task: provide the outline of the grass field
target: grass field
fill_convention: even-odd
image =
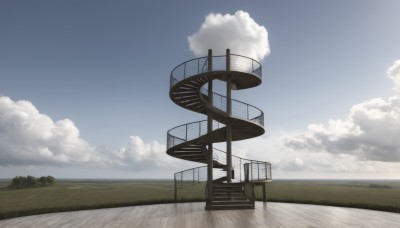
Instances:
[[[53,186],[13,190],[6,189],[9,180],[1,180],[0,185],[0,219],[40,213],[110,207],[173,202],[173,182],[168,180],[60,180]],[[396,212],[400,213],[400,181],[338,181],[316,180],[275,180],[267,185],[268,201],[307,203],[328,205],[345,206],[380,210]],[[204,184],[190,184],[178,190],[179,201],[197,201],[204,200]],[[261,200],[261,187],[256,187],[256,197]]]

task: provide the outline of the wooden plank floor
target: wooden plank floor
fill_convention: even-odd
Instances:
[[[246,228],[255,227],[361,227],[373,227],[396,228],[400,227],[400,214],[359,209],[346,208],[312,205],[277,203],[270,202],[266,204],[260,202],[256,202],[256,209],[242,210],[208,211],[204,210],[205,203],[192,203],[166,204],[142,206],[107,209],[88,210],[82,211],[57,213],[29,216],[5,220],[0,220],[0,227],[118,227],[137,227],[150,228],[154,227],[158,228],[167,227],[191,227],[189,228],[202,227],[242,227]]]

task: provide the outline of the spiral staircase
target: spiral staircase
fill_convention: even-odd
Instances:
[[[193,122],[178,126],[168,131],[167,136],[167,154],[176,158],[207,164],[207,165],[175,173],[175,200],[177,196],[177,185],[186,182],[198,183],[207,182],[205,189],[206,209],[253,209],[255,204],[254,188],[259,185],[263,187],[263,198],[266,202],[265,183],[271,182],[271,164],[267,162],[250,160],[232,155],[231,142],[256,137],[264,134],[264,115],[261,110],[253,106],[231,98],[231,90],[238,90],[251,88],[261,84],[261,64],[253,59],[240,55],[230,54],[229,48],[226,55],[212,56],[213,51],[209,50],[208,56],[189,60],[175,67],[171,73],[170,80],[170,89],[169,96],[174,103],[188,110],[207,115],[207,120]],[[227,86],[226,96],[213,92],[213,80],[225,81]],[[220,143],[227,142],[227,152],[214,148],[212,143]],[[194,177],[188,180],[187,176]]]

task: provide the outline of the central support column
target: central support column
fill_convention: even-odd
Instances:
[[[226,148],[227,174],[227,181],[229,184],[232,180],[232,129],[230,123],[226,125],[226,135],[227,141]],[[228,116],[232,116],[232,103],[231,94],[232,86],[230,70],[230,49],[226,49],[226,70],[228,74],[226,82],[226,93],[227,100],[226,105],[226,109]]]
[[[208,194],[206,204],[207,206],[210,205],[212,198],[212,192],[213,170],[213,147],[211,139],[209,139],[208,147],[207,168],[207,178]],[[209,135],[212,131],[213,125],[213,121],[212,114],[210,110],[208,110],[207,115],[207,132]],[[211,106],[213,103],[213,85],[211,77],[208,82],[208,101]],[[208,51],[208,72],[212,72],[212,51],[210,48]]]

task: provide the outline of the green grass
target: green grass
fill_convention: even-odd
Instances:
[[[8,218],[32,214],[88,209],[161,203],[173,202],[174,198],[173,181],[161,180],[59,180],[53,186],[11,190],[6,187],[9,182],[2,180],[0,184],[0,219]],[[396,212],[400,213],[400,181],[338,181],[276,180],[267,185],[267,191],[268,201],[306,203],[364,208]],[[178,198],[180,202],[187,201],[204,201],[204,183],[196,184],[188,183],[178,189]],[[261,200],[261,187],[256,187],[256,197]]]
[[[39,188],[19,189],[11,190],[6,188],[6,183],[0,184],[0,219],[30,214],[72,210],[109,207],[119,206],[140,205],[156,202],[173,202],[173,183],[170,181],[159,181],[153,180],[151,181],[61,181],[51,186]]]
[[[370,209],[387,211],[400,213],[400,181],[386,181],[384,182],[378,181],[306,181],[275,181],[272,183],[267,185],[267,196],[269,201],[282,202],[290,202],[327,205]],[[261,187],[256,188],[256,197],[261,200]],[[384,188],[377,188],[376,185],[385,186]]]

